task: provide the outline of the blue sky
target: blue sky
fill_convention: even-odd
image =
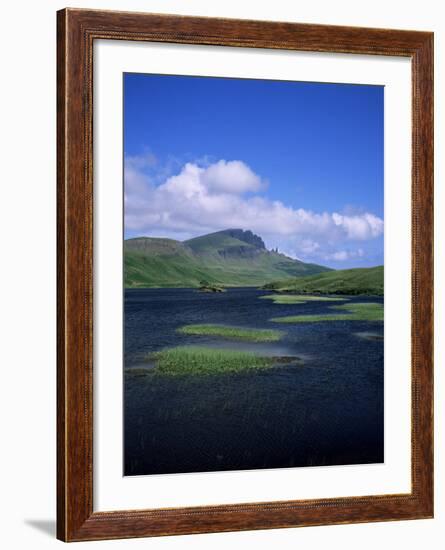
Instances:
[[[277,247],[290,256],[339,268],[383,264],[383,87],[373,86],[134,74],[124,74],[125,225],[125,237],[140,235],[163,236],[181,239],[230,227],[250,229],[262,236],[269,247]]]

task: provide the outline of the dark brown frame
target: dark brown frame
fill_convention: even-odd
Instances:
[[[58,177],[58,387],[57,537],[65,541],[86,540],[260,529],[299,526],[427,518],[433,517],[433,146],[433,33],[425,32],[190,17],[151,14],[65,9],[57,13],[58,149],[57,171]],[[103,512],[93,512],[93,476],[92,463],[93,441],[93,242],[92,89],[93,43],[96,39],[166,42],[196,44],[410,57],[412,61],[412,444],[412,493],[311,500],[281,501],[200,507]]]

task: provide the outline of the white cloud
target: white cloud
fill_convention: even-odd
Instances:
[[[326,254],[324,257],[325,260],[341,261],[345,261],[351,259],[364,257],[365,254],[362,248],[355,250],[339,250],[329,254]]]
[[[157,163],[157,159],[155,155],[149,151],[148,151],[141,155],[125,156],[125,162],[126,168],[132,168],[136,170],[141,170],[145,168],[154,167]]]
[[[246,164],[241,161],[236,160],[232,161],[219,160],[219,161],[207,167],[201,174],[201,181],[209,190],[219,192],[225,192],[233,194],[242,194],[248,191],[255,192],[260,191],[263,186],[261,178],[250,169]]]
[[[307,254],[311,254],[315,252],[320,249],[320,244],[317,242],[313,241],[310,239],[303,239],[300,244],[300,249],[302,253]]]
[[[347,251],[343,250],[339,251],[338,251],[326,257],[328,258],[325,259],[331,259],[337,261],[344,261],[348,259],[350,257]]]
[[[233,227],[249,229],[262,236],[270,247],[278,246],[281,251],[295,257],[302,255],[341,261],[351,257],[349,251],[337,249],[349,241],[365,241],[383,235],[383,220],[368,212],[348,215],[335,212],[317,212],[289,206],[278,200],[272,200],[258,193],[265,188],[265,183],[251,168],[241,161],[229,161],[221,160],[204,166],[189,162],[182,166],[177,174],[166,178],[161,184],[156,185],[158,178],[149,176],[132,156],[125,164],[125,229],[135,234],[165,236],[182,238]]]
[[[343,215],[333,212],[332,217],[335,224],[344,228],[349,238],[357,240],[367,239],[378,236],[383,233],[383,220],[370,213],[366,213],[352,216]]]

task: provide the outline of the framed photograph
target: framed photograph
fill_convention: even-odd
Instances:
[[[433,33],[423,32],[67,9],[58,12],[58,539],[74,541],[425,518],[433,517]]]

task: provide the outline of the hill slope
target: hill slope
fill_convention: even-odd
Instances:
[[[125,287],[197,287],[203,279],[209,283],[231,286],[256,286],[280,279],[325,272],[328,268],[295,260],[277,252],[267,250],[261,238],[251,232],[238,229],[229,229],[181,242],[170,239],[152,238],[143,237],[126,240],[124,244]]]
[[[290,279],[269,283],[264,286],[265,289],[275,290],[283,292],[310,293],[335,294],[355,295],[356,294],[383,295],[384,291],[384,266],[378,266],[371,268],[360,268],[332,271],[294,279]]]

